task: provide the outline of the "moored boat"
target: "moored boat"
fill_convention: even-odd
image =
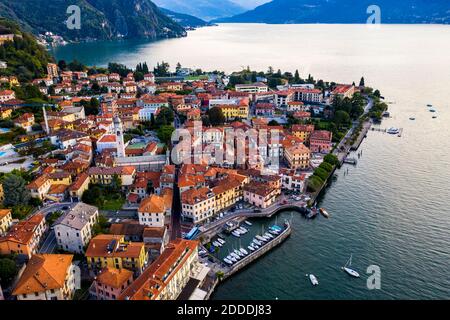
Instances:
[[[252,226],[252,223],[246,220],[246,221],[243,222],[249,226]]]
[[[234,236],[239,238],[240,237],[240,233],[239,233],[235,231],[234,230],[231,234]]]

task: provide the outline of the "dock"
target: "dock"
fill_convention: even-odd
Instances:
[[[290,223],[286,222],[286,226],[284,230],[278,236],[262,246],[258,249],[243,258],[231,266],[229,267],[225,267],[223,271],[224,275],[222,279],[224,280],[241,270],[261,257],[277,246],[284,242],[291,234],[292,230]]]

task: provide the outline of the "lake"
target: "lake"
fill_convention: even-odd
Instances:
[[[378,88],[390,103],[391,118],[383,120],[381,128],[398,127],[403,129],[403,136],[399,137],[371,131],[360,149],[363,153],[357,166],[345,166],[337,172],[337,178],[327,190],[319,203],[333,215],[331,219],[305,220],[295,213],[284,212],[277,217],[280,222],[285,218],[292,219],[294,233],[283,245],[218,287],[212,299],[448,299],[450,295],[450,171],[450,57],[450,26],[432,25],[382,25],[377,27],[362,25],[292,25],[225,24],[189,32],[188,38],[164,40],[158,42],[126,41],[70,45],[53,50],[57,57],[69,60],[76,58],[89,65],[105,66],[109,61],[120,62],[132,67],[146,60],[150,66],[163,59],[173,66],[178,62],[187,67],[214,70],[235,71],[249,66],[253,69],[265,70],[269,67],[293,72],[298,68],[302,77],[312,74],[315,78],[345,83],[358,82],[361,76],[365,77],[366,85]],[[381,290],[368,290],[366,284],[368,265],[378,265],[381,270]],[[353,253],[353,267],[361,273],[361,279],[351,279],[339,269],[349,257]],[[305,275],[314,272],[321,284],[313,289]],[[271,220],[253,221],[257,231],[263,225],[268,226]],[[437,111],[437,119],[428,111],[427,104],[433,104]],[[408,120],[414,115],[415,121]]]

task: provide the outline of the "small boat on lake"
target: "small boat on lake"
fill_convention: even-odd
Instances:
[[[342,269],[348,274],[353,277],[358,278],[360,277],[359,273],[350,267],[351,267],[352,259],[352,254],[349,259]]]
[[[328,212],[323,208],[320,208],[319,211],[322,215],[323,216],[326,218],[329,218],[330,216]]]
[[[408,119],[414,121],[415,119],[415,117],[411,117]]]
[[[249,226],[252,226],[252,223],[246,220],[246,221],[243,222]]]

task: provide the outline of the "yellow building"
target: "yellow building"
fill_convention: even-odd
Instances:
[[[11,117],[12,113],[12,108],[2,108],[4,107],[0,108],[0,119],[6,119]]]
[[[119,269],[124,268],[132,271],[137,275],[142,273],[146,266],[148,258],[144,243],[140,242],[126,242],[123,235],[113,235],[105,234],[103,235],[99,235],[91,239],[85,255],[87,259],[88,266],[90,270],[96,273],[106,267]]]
[[[284,154],[285,158],[290,168],[295,169],[305,169],[309,168],[310,162],[310,157],[311,153],[309,149],[305,146],[302,144],[298,144],[300,145],[293,146],[286,148],[285,147]]]
[[[228,120],[238,118],[247,119],[249,115],[249,110],[248,106],[244,105],[236,106],[238,105],[221,105],[217,107],[221,110],[223,114]]]
[[[303,125],[299,124],[301,125],[293,125],[292,128],[292,133],[294,136],[299,138],[303,140],[303,141],[307,141],[314,130],[314,125]]]
[[[246,176],[238,175],[231,175],[226,178],[218,181],[212,189],[215,196],[215,214],[233,205],[238,201],[243,199],[243,186],[248,183],[248,179]]]
[[[2,235],[6,234],[12,223],[12,217],[11,210],[9,209],[1,209],[0,212],[0,235]]]

